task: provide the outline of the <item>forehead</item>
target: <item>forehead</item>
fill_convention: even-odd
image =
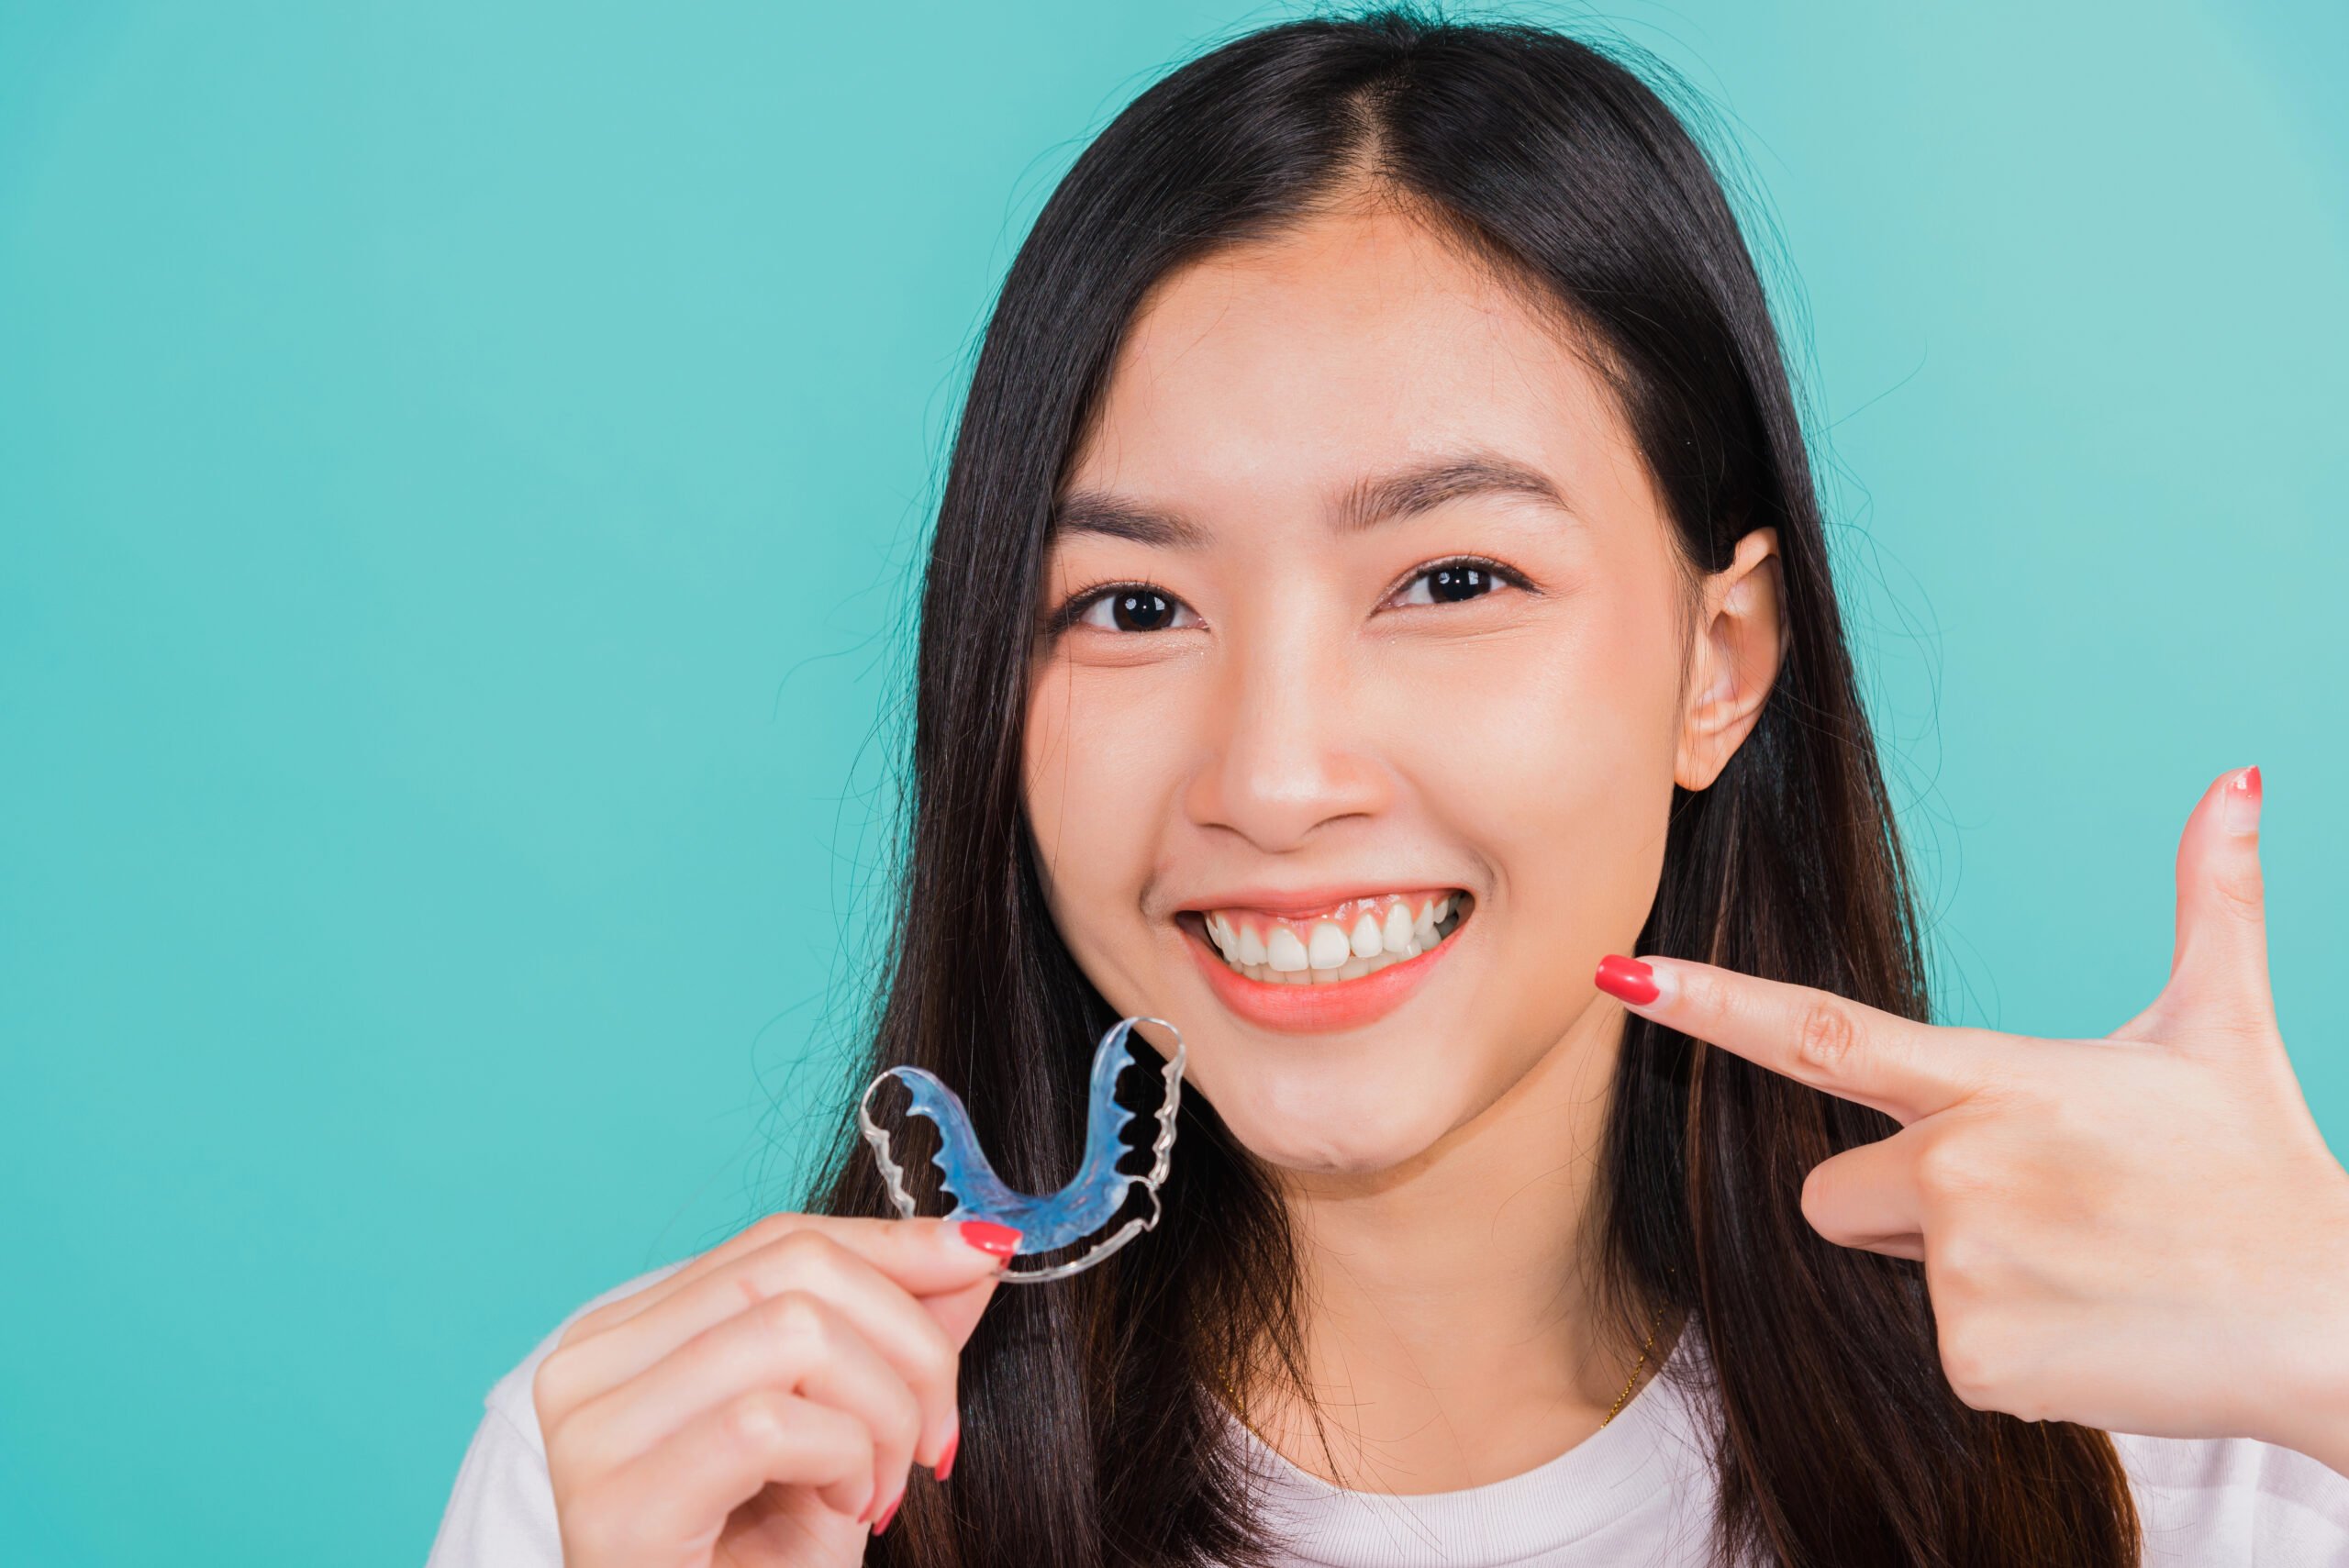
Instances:
[[[1454,241],[1389,208],[1331,213],[1274,239],[1230,248],[1171,274],[1138,312],[1071,478],[1079,485],[1187,492],[1353,483],[1365,468],[1466,448],[1504,452],[1561,475],[1626,441],[1608,397],[1562,321]]]

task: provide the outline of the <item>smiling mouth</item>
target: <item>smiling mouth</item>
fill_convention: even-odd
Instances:
[[[1193,914],[1210,947],[1232,972],[1261,983],[1303,985],[1329,984],[1357,979],[1418,957],[1450,939],[1473,910],[1473,895],[1456,890],[1381,895],[1342,901],[1329,909],[1300,917],[1278,916],[1250,908],[1217,908]]]

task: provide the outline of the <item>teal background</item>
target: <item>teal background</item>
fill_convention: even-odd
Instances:
[[[20,1564],[417,1562],[487,1385],[579,1299],[781,1203],[856,1018],[860,917],[883,853],[893,685],[910,572],[972,336],[1024,224],[1085,135],[1169,61],[1279,9],[1103,0],[890,5],[0,1],[0,1558]],[[2243,762],[2266,768],[2275,973],[2288,1038],[2334,1146],[2349,1141],[2349,1015],[2327,959],[2344,940],[2343,501],[2349,492],[2349,8],[2274,0],[1909,6],[1687,0],[1607,11],[1609,27],[1687,69],[1742,149],[1828,463],[1851,595],[1929,888],[1950,1014],[2043,1033],[2103,1031],[2149,999],[2165,970],[2173,834],[2203,783]]]

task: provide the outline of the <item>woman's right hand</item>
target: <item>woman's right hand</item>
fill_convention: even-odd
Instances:
[[[860,1563],[868,1534],[886,1527],[918,1462],[946,1477],[958,1443],[957,1360],[1018,1240],[1017,1231],[979,1221],[846,1219],[786,1214],[769,1217],[660,1283],[579,1318],[540,1366],[533,1385],[568,1568],[707,1568],[711,1563],[826,1568]]]

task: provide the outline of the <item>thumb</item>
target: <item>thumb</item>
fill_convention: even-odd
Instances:
[[[1020,1233],[1011,1227],[983,1219],[948,1219],[883,1222],[882,1234],[907,1241],[902,1259],[868,1258],[917,1298],[958,1349],[968,1340],[1019,1245]],[[972,1266],[974,1256],[982,1261],[975,1273]]]
[[[2193,1018],[2271,1034],[2275,1019],[2267,968],[2263,883],[2258,835],[2263,793],[2260,771],[2254,766],[2221,776],[2206,792],[2184,829],[2176,863],[2176,931],[2170,981],[2158,1006],[2176,1022]]]
[[[958,1349],[966,1344],[1000,1282],[1000,1275],[991,1274],[973,1284],[952,1292],[922,1298],[921,1304]]]

